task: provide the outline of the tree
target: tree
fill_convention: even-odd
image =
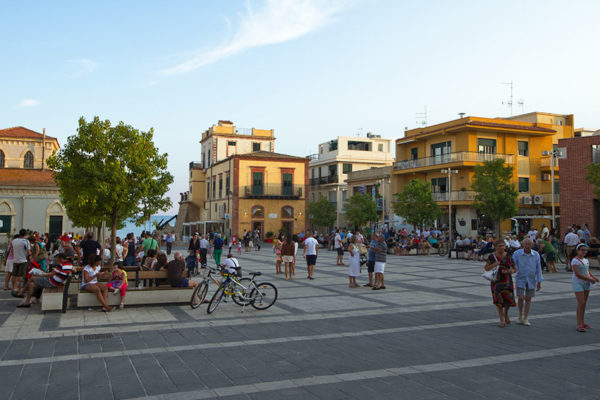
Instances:
[[[335,205],[330,202],[324,197],[321,195],[318,201],[309,203],[308,212],[309,218],[314,226],[330,228],[333,225],[336,219],[337,215],[337,210]]]
[[[475,166],[473,180],[471,187],[476,193],[473,205],[480,213],[485,215],[497,222],[497,234],[500,238],[500,221],[515,215],[518,209],[516,201],[517,199],[517,192],[511,182],[513,174],[513,166],[505,165],[503,159],[496,159],[498,160],[486,161],[481,165]]]
[[[600,163],[590,163],[585,168],[587,172],[585,178],[590,184],[594,185],[594,193],[599,200],[600,198]]]
[[[403,218],[410,224],[416,227],[423,227],[427,225],[431,225],[441,214],[440,206],[434,201],[429,182],[416,179],[410,181],[404,188],[402,192],[396,194],[396,199],[393,203],[393,208],[395,213]]]
[[[164,196],[173,180],[172,176],[167,170],[167,154],[160,154],[153,142],[153,129],[143,132],[121,122],[113,128],[109,120],[101,121],[97,116],[89,123],[81,117],[77,134],[69,137],[65,147],[48,159],[48,165],[54,172],[54,179],[59,188],[61,200],[70,219],[78,226],[96,226],[105,221],[111,228],[111,260],[114,260],[117,228],[129,218],[139,224],[143,223],[151,215],[159,211],[168,209],[171,205],[170,199]]]
[[[360,193],[357,193],[347,199],[345,206],[345,212],[347,221],[353,226],[362,227],[369,222],[378,221],[377,207],[375,201],[368,195]]]

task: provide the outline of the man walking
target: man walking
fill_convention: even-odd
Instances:
[[[339,229],[338,229],[335,236],[334,241],[334,247],[337,253],[337,256],[336,265],[341,266],[343,266],[343,256],[344,252],[342,240],[343,240]]]
[[[13,270],[11,279],[12,283],[12,296],[22,298],[24,297],[23,292],[22,283],[27,271],[28,261],[28,257],[31,256],[30,241],[24,238],[28,233],[25,229],[21,229],[17,238],[16,238],[11,242],[13,254]]]
[[[543,279],[542,274],[541,259],[539,253],[532,249],[534,244],[532,238],[525,238],[522,243],[523,248],[515,251],[513,255],[513,260],[517,270],[515,281],[516,279],[519,315],[518,324],[529,326],[531,325],[528,319],[531,303],[531,299],[535,296],[535,292],[541,290],[541,283]]]
[[[307,265],[308,277],[309,281],[314,279],[314,269],[316,264],[316,260],[318,255],[319,245],[317,240],[313,236],[311,231],[307,231],[307,237],[304,242],[304,247],[303,256],[306,260]]]
[[[172,250],[172,245],[174,241],[174,234],[170,233],[168,234],[167,235],[165,240],[166,244],[166,249],[167,255],[170,255]]]
[[[221,238],[221,234],[216,234],[216,237],[213,242],[214,250],[214,259],[217,266],[221,266],[221,256],[224,242]]]
[[[386,262],[387,252],[387,245],[384,239],[384,233],[377,233],[377,240],[372,248],[375,253],[375,265],[374,263],[375,280],[374,285],[372,289],[377,290],[385,289],[384,280],[384,271]]]
[[[202,268],[205,268],[207,265],[207,256],[210,246],[210,242],[206,239],[206,235],[202,235],[199,243],[200,263]]]

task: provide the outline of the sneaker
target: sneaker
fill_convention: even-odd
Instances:
[[[527,320],[529,319],[524,319],[523,322],[524,325],[527,326],[531,326],[531,323]]]
[[[524,324],[524,321],[521,316],[520,318],[519,316],[517,324],[522,325]]]
[[[118,289],[114,289],[112,294],[115,295],[119,293],[119,290]]]

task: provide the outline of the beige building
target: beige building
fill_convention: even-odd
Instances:
[[[366,137],[358,137],[340,136],[330,141],[319,145],[317,154],[311,156],[310,169],[310,201],[316,201],[323,196],[336,205],[337,209],[336,227],[342,226],[346,224],[344,216],[344,203],[350,195],[346,181],[350,172],[391,165],[393,160],[392,153],[392,140],[368,133]]]

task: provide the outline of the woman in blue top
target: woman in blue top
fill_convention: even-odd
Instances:
[[[580,243],[572,253],[571,267],[573,271],[572,280],[573,289],[578,303],[576,312],[577,322],[577,331],[584,332],[591,327],[584,322],[584,314],[591,284],[599,282],[598,278],[594,277],[589,270],[589,262],[586,257],[588,248],[585,243]]]

